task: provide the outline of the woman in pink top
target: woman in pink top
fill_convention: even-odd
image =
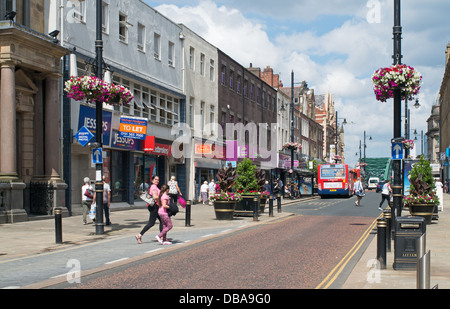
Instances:
[[[157,218],[159,220],[160,224],[160,231],[162,231],[162,223],[161,219],[158,214],[158,206],[155,202],[155,206],[150,206],[148,203],[148,209],[150,213],[149,221],[148,221],[147,225],[143,228],[141,232],[135,236],[138,243],[142,245],[142,237],[155,223]],[[149,190],[149,194],[151,194],[155,200],[156,202],[158,199],[160,194],[160,190],[158,187],[159,181],[159,177],[155,175],[155,176],[152,177],[152,185]]]
[[[167,240],[167,232],[172,229],[173,225],[167,211],[170,208],[169,205],[170,198],[168,194],[169,190],[169,185],[163,185],[161,189],[160,194],[158,200],[159,209],[158,210],[158,214],[161,221],[162,219],[163,228],[159,235],[155,236],[155,237],[160,244],[167,245],[173,244]]]

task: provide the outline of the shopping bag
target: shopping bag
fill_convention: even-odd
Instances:
[[[93,205],[92,203],[89,214],[89,218],[93,220],[96,218],[96,204],[94,203]]]
[[[178,201],[183,208],[187,207],[186,206],[186,202],[180,195],[178,198]]]

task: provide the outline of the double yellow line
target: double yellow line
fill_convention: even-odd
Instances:
[[[377,219],[383,215],[379,215],[381,216],[374,220],[361,237],[352,248],[344,257],[333,269],[327,276],[315,289],[327,289],[337,278],[352,258],[358,251],[362,245],[366,240],[373,229],[377,223]]]

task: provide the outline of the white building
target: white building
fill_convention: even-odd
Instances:
[[[174,159],[172,155],[172,144],[177,135],[172,135],[172,126],[185,120],[185,96],[183,92],[183,44],[184,38],[181,27],[156,11],[142,1],[104,0],[102,30],[104,67],[112,73],[112,82],[126,87],[131,90],[135,98],[128,106],[115,107],[104,104],[103,121],[104,174],[108,177],[112,192],[112,202],[128,205],[144,202],[139,200],[138,190],[140,185],[155,175],[159,175],[161,184],[167,183],[171,176],[176,176],[182,193],[186,193],[186,167],[183,159]],[[60,25],[62,44],[76,55],[79,76],[87,74],[96,75],[92,63],[95,58],[96,24],[96,0],[75,1],[51,0],[50,21]],[[64,149],[65,157],[64,163],[65,179],[72,189],[70,198],[72,204],[81,204],[80,188],[84,177],[96,178],[90,146],[83,147],[74,139],[71,144],[65,137]],[[64,131],[67,137],[72,130],[72,136],[84,125],[95,132],[95,106],[81,102],[71,101],[64,96]],[[147,136],[155,136],[154,151],[144,151],[144,142],[134,139],[120,138],[118,131],[121,115],[129,115],[148,119]],[[66,79],[69,70],[66,65]]]

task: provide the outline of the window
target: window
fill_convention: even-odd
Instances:
[[[122,42],[127,43],[128,41],[128,32],[127,17],[125,14],[121,13],[119,13],[119,40]]]
[[[214,120],[215,116],[215,108],[212,104],[210,107],[210,122],[209,120],[210,125],[211,135],[214,135],[214,128],[215,118]]]
[[[145,26],[139,23],[138,24],[138,42],[137,47],[139,51],[144,52],[145,52],[145,44],[146,30]]]
[[[213,81],[215,80],[215,65],[214,60],[211,59],[210,62],[210,80]]]
[[[205,102],[202,101],[201,103],[200,112],[200,117],[201,115],[200,122],[200,126],[202,133],[204,129],[204,114],[205,106]]]
[[[195,49],[192,47],[190,47],[189,56],[189,66],[191,70],[194,70],[195,68]]]
[[[0,0],[0,20],[7,20],[5,16],[8,12],[12,11],[16,11],[15,5],[15,1],[11,0]]]
[[[226,66],[224,65],[222,65],[221,70],[221,84],[225,86],[226,84]]]
[[[202,54],[200,56],[200,75],[204,76],[205,74],[205,56],[206,55]]]
[[[192,97],[190,97],[189,106],[189,119],[188,123],[191,128],[193,125],[193,120],[194,110],[193,106],[194,98]]]
[[[242,76],[238,75],[237,82],[237,93],[241,93],[241,77]]]
[[[154,58],[158,60],[160,60],[160,51],[161,47],[160,43],[161,37],[159,34],[155,33],[154,36]]]
[[[174,43],[173,43],[169,41],[168,46],[168,62],[169,66],[174,67],[174,58],[175,50],[174,52],[175,47]]]
[[[102,19],[102,29],[103,33],[108,34],[109,32],[109,6],[108,4],[103,2],[102,5],[102,12],[103,10]]]
[[[234,89],[234,71],[230,71],[229,86],[233,91]]]
[[[74,12],[73,10],[73,15],[74,19],[79,21],[80,22],[85,23],[86,21],[86,1],[84,0],[80,0],[78,10],[75,8]]]

